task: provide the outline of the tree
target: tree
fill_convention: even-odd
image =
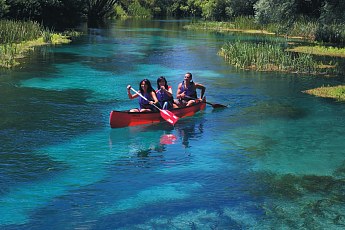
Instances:
[[[0,18],[4,17],[4,15],[6,15],[8,13],[9,7],[7,3],[6,4],[6,0],[0,0]]]
[[[261,24],[266,24],[274,22],[279,22],[283,23],[290,24],[296,19],[297,13],[296,7],[295,0],[287,0],[283,2],[279,0],[259,0],[255,3],[254,7],[255,11],[255,17],[257,21]]]
[[[99,25],[101,23],[113,13],[114,13],[114,7],[117,2],[117,0],[86,0],[86,12],[88,24],[91,27]]]
[[[22,20],[31,20],[39,22],[46,26],[51,27],[57,29],[62,29],[66,27],[71,27],[75,26],[79,24],[83,14],[84,8],[84,0],[22,0],[7,0],[8,12],[4,16],[11,19]]]
[[[321,6],[320,22],[324,24],[341,23],[345,23],[345,1],[343,0],[325,0],[325,1],[322,7]]]
[[[228,17],[232,18],[240,16],[254,16],[254,7],[255,3],[259,0],[245,0],[247,1],[239,0],[227,0],[228,3],[227,4],[226,13]]]

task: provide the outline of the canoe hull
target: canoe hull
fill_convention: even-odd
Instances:
[[[110,114],[110,118],[109,120],[111,128],[119,128],[131,126],[136,126],[140,125],[156,123],[166,121],[161,117],[160,112],[137,112],[121,111],[117,111],[113,110]],[[173,113],[178,117],[181,118],[189,116],[193,116],[198,111],[205,109],[206,105],[205,101],[204,101],[188,107],[169,110]]]

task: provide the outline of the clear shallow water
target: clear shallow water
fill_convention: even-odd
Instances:
[[[258,73],[236,71],[215,54],[224,41],[236,39],[235,35],[228,36],[212,33],[185,31],[181,27],[187,21],[137,21],[112,23],[107,28],[90,30],[88,34],[72,44],[40,49],[19,69],[1,72],[0,83],[0,229],[297,229],[341,229],[345,227],[344,182],[345,163],[344,159],[345,105],[331,100],[317,98],[301,93],[304,89],[341,83],[336,80],[286,74]],[[108,124],[109,112],[113,109],[119,110],[136,107],[137,100],[128,101],[125,88],[128,83],[136,87],[141,79],[149,78],[153,83],[159,75],[165,75],[175,90],[186,71],[193,72],[195,81],[207,85],[208,101],[231,105],[226,109],[213,110],[211,106],[193,117],[182,119],[173,127],[165,123],[132,128],[110,129]],[[257,39],[245,36],[246,40]]]

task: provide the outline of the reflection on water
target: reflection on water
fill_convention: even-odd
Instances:
[[[179,137],[180,137],[182,144],[185,148],[189,148],[190,147],[190,143],[189,140],[192,139],[196,139],[200,137],[202,135],[203,131],[203,125],[202,120],[200,121],[198,121],[195,119],[191,120],[192,121],[188,120],[188,121],[182,123],[176,124],[176,129]]]
[[[204,119],[184,118],[178,121],[174,126],[166,122],[164,122],[157,124],[145,125],[119,129],[112,129],[109,134],[109,145],[110,149],[116,148],[116,146],[125,143],[128,145],[129,152],[136,152],[138,156],[146,157],[153,152],[162,152],[166,151],[166,145],[181,145],[185,148],[190,148],[190,139],[197,140],[202,136]]]

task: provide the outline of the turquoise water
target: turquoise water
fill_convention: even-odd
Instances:
[[[181,27],[189,21],[124,21],[111,23],[104,29],[92,29],[71,44],[39,49],[17,69],[0,72],[0,229],[343,229],[345,225],[345,179],[345,104],[304,94],[303,90],[324,85],[342,84],[342,80],[290,74],[260,73],[238,71],[226,64],[216,53],[225,41],[236,40],[238,35],[187,31]],[[210,106],[194,116],[182,119],[173,127],[166,123],[110,130],[108,119],[111,110],[123,110],[138,106],[136,100],[127,100],[126,87],[129,83],[137,89],[140,79],[148,78],[154,83],[158,76],[165,75],[176,92],[176,87],[187,71],[193,72],[194,80],[207,86],[206,94],[209,102],[230,105],[225,109],[214,109]],[[256,37],[244,37],[243,39],[257,41]]]

